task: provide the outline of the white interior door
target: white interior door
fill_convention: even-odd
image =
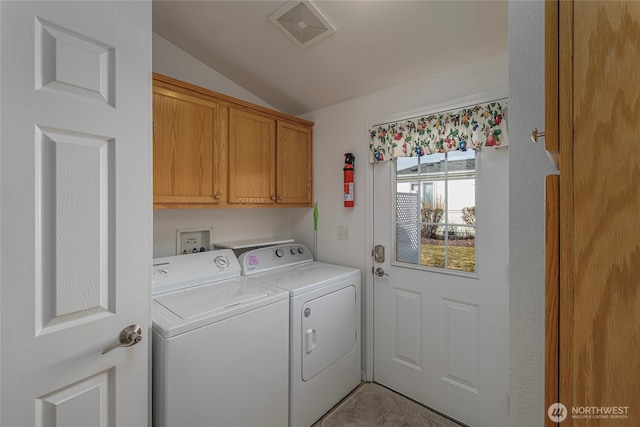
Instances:
[[[1,2],[1,132],[0,137],[1,269],[1,426],[146,426],[148,422],[148,364],[151,239],[152,219],[150,181],[151,54],[150,29],[137,29],[108,12],[120,6],[100,8],[93,2]],[[102,354],[103,350],[117,341],[124,326],[141,325],[142,343]]]
[[[416,157],[380,162],[374,165],[374,243],[385,247],[385,262],[374,262],[374,268],[381,268],[385,275],[374,275],[374,380],[460,421],[477,426],[508,426],[508,287],[507,278],[508,256],[508,153],[506,147],[473,153],[451,152],[446,155],[422,156],[418,168]],[[462,207],[476,206],[477,220],[474,227],[461,220]],[[441,206],[443,217],[430,218],[422,206]],[[435,221],[441,225],[430,224],[422,221]],[[442,226],[445,217],[450,226]],[[475,185],[470,177],[475,174]],[[444,211],[445,198],[448,204]]]

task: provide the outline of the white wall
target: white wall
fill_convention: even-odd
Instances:
[[[202,87],[249,102],[269,108],[274,109],[274,108],[261,99],[234,83],[229,79],[182,50],[167,40],[153,32],[153,52],[152,65],[153,71]]]
[[[271,237],[279,237],[288,238],[292,237],[291,226],[291,212],[295,208],[273,208],[243,209],[228,208],[224,209],[188,209],[154,210],[154,230],[153,234],[154,246],[153,254],[154,258],[164,256],[175,255],[176,247],[176,229],[190,227],[213,227],[212,234],[212,242],[220,242]]]
[[[507,93],[508,81],[508,56],[504,54],[467,66],[451,70],[440,75],[372,94],[309,113],[302,117],[314,122],[314,195],[319,208],[318,241],[318,260],[361,268],[363,275],[363,302],[369,297],[371,274],[366,274],[371,248],[371,226],[369,219],[371,166],[368,162],[368,126],[395,118],[408,117],[433,110],[434,106],[448,105],[453,101],[493,92]],[[345,152],[355,153],[355,208],[343,208],[343,177],[342,170]],[[313,245],[312,211],[297,211],[292,213],[293,237],[299,242]],[[338,240],[338,225],[348,225],[350,240]],[[366,321],[366,307],[363,306],[363,339],[367,336]],[[363,352],[363,369],[368,370],[366,356]],[[370,343],[363,340],[365,353]]]
[[[510,426],[543,426],[546,411],[544,405],[544,348],[545,292],[544,237],[545,223],[544,200],[544,176],[555,172],[544,152],[544,142],[533,144],[530,139],[531,131],[535,128],[544,130],[544,1],[515,1],[509,2],[509,87],[510,101],[509,122],[510,148],[510,220],[509,229],[510,251],[510,366]]]
[[[153,257],[174,255],[176,244],[176,229],[190,227],[213,227],[212,238],[213,242],[268,237],[291,237],[291,212],[302,208],[265,208],[261,209],[200,209],[154,210]],[[263,101],[156,34],[153,34],[153,71],[173,77],[202,87],[269,108],[274,108]]]

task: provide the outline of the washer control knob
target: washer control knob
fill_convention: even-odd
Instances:
[[[218,256],[214,259],[214,263],[217,267],[221,268],[225,268],[229,266],[229,259],[225,256]]]
[[[298,247],[297,251],[301,254],[304,253],[304,249],[302,247]]]
[[[275,252],[276,256],[279,257],[279,258],[284,256],[284,251],[281,249],[277,249]]]
[[[295,248],[291,248],[290,251],[292,255],[296,254],[297,252]]]

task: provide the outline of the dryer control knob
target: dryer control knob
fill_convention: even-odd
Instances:
[[[275,252],[276,256],[279,257],[283,257],[284,255],[284,251],[281,249],[277,249]]]
[[[300,254],[304,253],[304,249],[301,247],[300,246],[297,250],[299,254],[300,252]]]
[[[290,251],[292,255],[297,253],[296,249],[294,248],[293,247]]]

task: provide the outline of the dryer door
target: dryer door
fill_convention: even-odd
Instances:
[[[307,381],[337,361],[352,350],[357,343],[356,330],[356,290],[354,286],[347,287],[309,301],[303,305],[300,313],[302,326],[302,381]]]

